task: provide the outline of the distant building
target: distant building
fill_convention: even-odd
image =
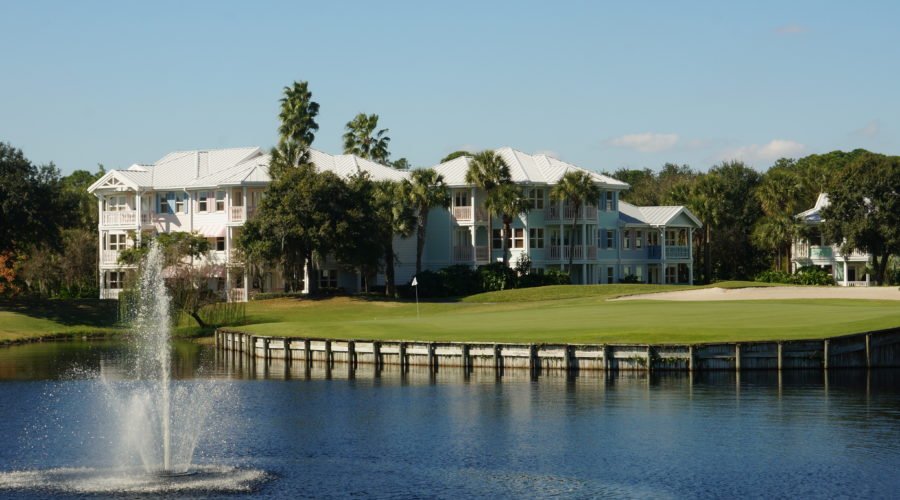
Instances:
[[[792,247],[792,271],[796,272],[800,268],[806,266],[816,266],[831,274],[838,285],[847,286],[870,286],[870,277],[865,273],[871,259],[869,254],[855,249],[848,255],[841,254],[840,245],[828,245],[817,227],[822,223],[821,210],[830,205],[827,193],[823,193],[818,196],[814,207],[796,215],[809,229],[810,236],[806,238],[800,238],[794,241]]]
[[[128,234],[156,233],[181,231],[199,234],[211,240],[213,251],[199,262],[212,268],[209,286],[222,292],[229,300],[244,301],[255,291],[282,291],[285,283],[278,269],[271,270],[248,284],[233,245],[245,221],[252,217],[270,180],[268,173],[269,156],[257,147],[214,150],[172,152],[151,165],[135,165],[125,170],[111,170],[88,189],[97,197],[100,211],[99,232],[100,298],[117,298],[129,268],[118,263],[119,253],[134,244]],[[556,268],[570,271],[574,283],[589,284],[616,283],[628,276],[647,283],[692,283],[692,232],[703,225],[685,206],[639,207],[619,201],[619,193],[629,187],[623,182],[588,171],[601,189],[601,198],[581,208],[577,215],[569,204],[549,201],[550,190],[566,171],[584,169],[544,155],[529,155],[507,147],[496,150],[510,167],[513,181],[525,190],[534,207],[526,216],[515,218],[509,240],[511,264],[523,253],[531,257],[534,273]],[[479,265],[502,259],[501,222],[495,217],[492,234],[488,234],[487,216],[482,207],[485,192],[464,182],[471,157],[462,157],[434,166],[451,188],[452,202],[450,209],[434,209],[430,215],[422,264],[432,270],[455,264]],[[332,155],[311,149],[311,160],[318,169],[332,171],[345,178],[364,170],[375,180],[403,180],[410,174],[351,155]],[[315,277],[320,285],[356,291],[363,287],[363,277],[326,258]],[[395,240],[397,283],[410,282],[415,268],[415,237]],[[568,270],[570,240],[574,243],[573,268]],[[493,239],[493,254],[488,256],[488,237]],[[377,276],[375,284],[383,284],[383,275]],[[573,214],[577,222],[572,232]]]

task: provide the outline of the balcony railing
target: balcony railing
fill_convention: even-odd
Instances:
[[[100,299],[118,299],[122,289],[102,289],[100,293]]]
[[[142,224],[151,224],[154,222],[154,218],[152,213],[145,211],[141,213],[141,220]]]
[[[244,206],[233,206],[229,208],[229,222],[244,222],[245,218]]]
[[[243,262],[243,256],[240,250],[236,248],[229,249],[228,258],[229,263],[234,264],[238,264]]]
[[[661,259],[661,245],[650,245],[646,248],[648,248],[648,259]]]
[[[453,213],[453,217],[458,221],[468,221],[472,219],[472,206],[457,206],[452,209]]]
[[[810,258],[833,258],[833,249],[829,246],[809,246],[809,252]]]
[[[561,212],[560,206],[551,204],[545,208],[545,220],[552,221],[558,221],[562,212],[562,220],[568,220],[570,221],[574,218],[581,220],[592,220],[597,218],[597,207],[592,205],[585,205],[580,208],[576,217],[575,206],[565,206]]]
[[[233,302],[247,302],[246,293],[246,288],[233,288],[228,291],[228,301]]]
[[[666,246],[666,259],[686,259],[690,258],[690,246]]]
[[[101,250],[101,264],[114,264],[118,263],[118,258],[120,254],[120,250]]]
[[[131,226],[136,225],[136,211],[132,210],[125,210],[123,211],[104,211],[102,214],[102,225],[109,226]]]
[[[475,255],[476,261],[486,261],[490,260],[488,253],[488,246],[475,246]]]
[[[459,245],[453,247],[453,251],[454,261],[461,262],[468,262],[472,261],[473,251],[473,247],[469,245]]]
[[[574,254],[573,260],[597,260],[597,247],[594,245],[574,245],[571,249]],[[549,259],[554,260],[568,260],[570,253],[570,246],[566,245],[561,246],[557,245],[551,245],[549,249]]]

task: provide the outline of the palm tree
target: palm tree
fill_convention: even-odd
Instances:
[[[466,183],[483,189],[489,197],[493,191],[500,186],[511,182],[511,176],[509,167],[500,155],[491,150],[485,150],[475,154],[469,164],[465,177]],[[492,260],[492,210],[486,206],[488,223],[488,257]]]
[[[782,165],[777,164],[768,171],[754,193],[765,215],[756,222],[752,236],[753,240],[757,247],[774,251],[776,255],[776,270],[780,270],[782,261],[782,249],[786,249],[785,253],[788,264],[791,259],[791,243],[797,236],[801,226],[793,215],[803,210],[804,193],[805,189],[803,179],[792,169],[790,164],[786,163]]]
[[[565,173],[551,190],[550,198],[555,201],[562,201],[567,200],[573,208],[572,228],[569,240],[569,271],[571,274],[574,255],[574,237],[577,217],[581,207],[586,203],[595,203],[599,200],[600,190],[589,172],[577,170]]]
[[[432,169],[417,169],[410,172],[410,178],[403,181],[401,189],[401,198],[410,204],[417,215],[416,226],[417,239],[416,252],[416,274],[421,273],[423,251],[426,239],[426,234],[429,211],[433,208],[441,207],[445,208],[449,207],[451,199],[449,190],[442,176]]]
[[[346,124],[347,131],[343,136],[345,154],[353,154],[383,164],[387,165],[389,156],[388,145],[390,138],[386,135],[388,129],[375,130],[378,125],[378,114],[367,115],[361,112],[352,120]]]
[[[516,217],[527,214],[531,208],[531,204],[524,194],[521,188],[512,184],[503,184],[490,192],[485,201],[485,205],[492,211],[497,213],[500,217],[503,224],[502,244],[503,252],[503,266],[507,267],[509,259],[509,250],[508,246],[511,236],[511,225]]]
[[[393,247],[393,238],[397,236],[404,238],[410,237],[416,228],[416,222],[415,209],[408,198],[403,195],[404,187],[400,183],[392,181],[380,181],[375,184],[373,204],[378,225],[377,229],[381,235],[382,243],[384,252],[386,295],[390,297],[394,296],[396,292],[395,283],[395,263],[396,257]]]

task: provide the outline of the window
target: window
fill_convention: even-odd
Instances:
[[[198,212],[208,212],[208,197],[209,193],[206,191],[201,191],[198,195]]]
[[[529,247],[533,249],[544,249],[544,228],[529,228]]]
[[[677,234],[675,230],[666,230],[666,242],[665,242],[667,246],[676,246],[676,240]]]
[[[129,209],[127,201],[127,197],[124,195],[116,195],[107,197],[107,210],[112,211],[124,211]]]
[[[215,209],[218,213],[225,210],[225,191],[215,191]]]
[[[493,249],[499,249],[503,248],[503,243],[501,237],[502,229],[493,229],[492,239],[492,243]],[[509,238],[507,238],[507,244],[509,244]]]
[[[643,277],[643,266],[639,266],[641,265],[635,267],[635,277],[636,275],[638,281],[640,282],[644,282]]]
[[[636,230],[635,233],[635,248],[637,249],[641,249],[643,245],[643,232],[640,230]]]
[[[632,269],[630,265],[626,265],[624,266],[623,267],[623,277],[627,277],[632,275]]]
[[[676,266],[666,266],[666,283],[671,284],[676,282],[676,274],[677,270]]]
[[[125,249],[126,236],[123,232],[118,234],[109,234],[107,239],[108,241],[107,249],[119,251]]]
[[[512,228],[512,248],[524,248],[524,228]]]
[[[223,237],[217,237],[215,243],[215,250],[218,251],[225,251],[225,238]]]
[[[121,271],[109,271],[107,275],[107,289],[120,289],[124,288],[124,283],[125,273]]]
[[[650,246],[658,246],[659,244],[659,235],[657,231],[656,231],[650,230],[652,231],[648,231],[647,238],[647,245]]]
[[[612,211],[616,210],[615,197],[615,192],[607,192],[606,206],[606,210],[608,211]]]
[[[608,267],[607,270],[607,284],[611,284],[613,283],[614,275],[614,268],[612,267]]]
[[[186,213],[186,205],[185,201],[186,193],[176,193],[175,202],[175,211],[178,213]]]
[[[529,200],[533,209],[544,209],[544,198],[545,190],[542,188],[533,188],[529,190]]]
[[[606,243],[606,248],[608,249],[612,249],[616,247],[616,239],[615,230],[607,230],[606,233],[607,242]]]
[[[331,269],[329,270],[320,270],[320,276],[319,285],[320,287],[337,288],[338,284],[337,279],[338,275],[338,271],[335,269]]]
[[[226,284],[225,278],[219,277],[220,278],[216,278],[216,282],[215,286],[216,286],[215,290],[221,292],[225,290],[225,282]]]
[[[629,230],[624,230],[623,233],[623,249],[627,250],[631,248],[631,231]]]
[[[459,207],[470,206],[470,197],[468,191],[459,190],[454,192],[454,206]]]

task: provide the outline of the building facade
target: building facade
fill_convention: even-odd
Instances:
[[[153,234],[180,231],[198,234],[210,239],[212,251],[196,263],[208,267],[209,286],[233,301],[246,301],[253,292],[283,291],[285,281],[278,270],[271,270],[246,283],[244,265],[233,245],[245,222],[253,216],[270,180],[268,170],[269,156],[258,147],[170,153],[155,163],[110,171],[88,189],[99,199],[100,298],[117,298],[131,267],[119,264],[119,253]],[[509,164],[513,182],[524,189],[534,208],[514,221],[508,240],[510,263],[527,254],[535,273],[557,268],[571,272],[573,283],[588,284],[617,283],[624,279],[650,283],[692,283],[692,232],[702,225],[685,207],[638,207],[618,200],[628,184],[588,171],[601,189],[601,198],[574,211],[567,203],[550,201],[550,190],[566,171],[584,169],[544,155],[529,155],[508,147],[496,151]],[[501,221],[494,216],[490,230],[483,204],[485,193],[463,181],[471,158],[461,157],[434,167],[451,187],[452,206],[431,210],[423,259],[426,269],[436,269],[457,264],[476,266],[503,259]],[[319,170],[328,170],[345,177],[365,171],[375,180],[404,180],[409,174],[351,155],[331,155],[311,149],[311,160]],[[364,278],[326,257],[315,277],[320,285],[356,291],[364,287]],[[411,281],[415,266],[415,237],[395,240],[397,283]],[[572,269],[568,268],[570,247],[574,255]],[[494,250],[488,255],[488,237]],[[377,276],[377,284],[383,284],[383,276]]]
[[[871,286],[871,280],[867,272],[871,259],[869,254],[858,250],[854,250],[848,254],[842,254],[840,245],[827,244],[818,227],[822,223],[821,210],[830,205],[827,193],[820,193],[814,207],[795,216],[807,227],[808,237],[795,239],[792,245],[791,265],[793,273],[804,266],[816,266],[831,274],[839,286]]]

